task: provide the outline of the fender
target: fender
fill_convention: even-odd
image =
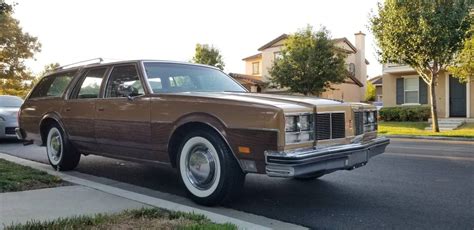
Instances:
[[[63,123],[60,115],[56,112],[49,112],[45,114],[44,114],[40,120],[39,127],[41,140],[40,138],[40,145],[44,147],[45,143],[43,143],[43,137],[41,132],[42,126],[43,126],[46,119],[51,119],[57,122],[66,138],[69,138],[68,134],[65,130],[64,127],[65,127]]]
[[[242,171],[245,172],[239,159],[228,141],[227,134],[227,127],[224,121],[210,114],[199,112],[195,113],[192,113],[184,115],[174,122],[170,134],[168,138],[168,143],[170,143],[172,137],[177,129],[186,124],[195,122],[202,123],[207,125],[216,131],[224,141],[227,146],[230,150],[234,158],[238,163]],[[170,149],[167,151],[170,152]]]

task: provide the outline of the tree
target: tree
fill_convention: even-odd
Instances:
[[[25,89],[25,81],[29,81],[33,79],[31,72],[25,66],[24,61],[33,57],[36,52],[40,52],[41,46],[37,38],[23,32],[18,20],[17,20],[12,17],[13,7],[0,0],[0,90],[2,94],[12,94],[21,96],[25,96],[28,89]]]
[[[378,15],[375,14],[370,17],[370,26],[380,50],[379,54],[382,63],[389,63],[406,64],[413,68],[428,85],[431,96],[430,100],[431,106],[432,128],[433,132],[439,132],[436,97],[435,87],[439,73],[446,69],[447,65],[451,63],[455,55],[461,48],[466,36],[466,32],[470,26],[469,5],[469,0],[402,0],[385,0],[384,4],[378,3]]]
[[[453,73],[453,76],[458,78],[462,82],[467,82],[470,77],[474,76],[474,25],[471,25],[471,29],[468,33],[468,39],[464,43],[463,49],[457,54],[455,59],[451,66],[447,67],[449,72]]]
[[[196,44],[195,53],[195,54],[192,60],[195,63],[204,64],[214,66],[222,70],[223,70],[225,65],[222,59],[222,57],[219,50],[218,49],[208,45],[209,44]]]
[[[269,72],[273,83],[280,87],[287,87],[292,92],[301,93],[305,95],[318,95],[326,90],[334,83],[342,83],[348,75],[348,72],[345,65],[345,53],[338,48],[331,39],[328,31],[324,27],[319,30],[314,32],[312,27],[308,25],[306,28],[302,29],[288,37],[281,52],[281,57],[275,60]]]
[[[368,81],[366,83],[367,88],[366,86],[365,99],[367,101],[375,101],[376,97],[376,88],[372,82]]]

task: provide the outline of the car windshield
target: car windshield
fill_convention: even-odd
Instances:
[[[20,107],[22,105],[23,101],[21,98],[12,96],[0,96],[0,107]]]
[[[149,83],[152,89],[153,93],[164,93],[187,92],[248,92],[230,77],[218,70],[212,68],[201,66],[182,64],[169,63],[151,62],[145,62],[144,64]]]

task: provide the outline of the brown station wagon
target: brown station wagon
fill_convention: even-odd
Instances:
[[[26,99],[19,113],[19,127],[16,131],[18,137],[28,142],[45,146],[50,164],[57,170],[72,170],[78,165],[81,155],[93,154],[134,161],[166,164],[176,168],[189,195],[195,202],[206,205],[215,205],[228,200],[240,192],[247,173],[265,174],[271,177],[283,177],[305,180],[319,177],[337,170],[354,168],[365,165],[371,157],[384,152],[390,140],[377,136],[377,112],[374,106],[358,103],[348,103],[312,97],[250,93],[236,81],[218,69],[209,66],[165,61],[139,60],[110,63],[99,63],[59,69],[42,78]]]

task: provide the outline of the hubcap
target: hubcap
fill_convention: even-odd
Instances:
[[[197,144],[191,148],[187,156],[186,163],[186,173],[189,180],[193,186],[201,190],[205,190],[212,186],[215,179],[215,160],[209,149],[205,145]]]
[[[54,129],[51,129],[48,135],[48,138],[47,149],[50,160],[53,164],[58,164],[61,158],[62,148],[62,140],[61,136],[59,132],[56,128],[52,128]]]

